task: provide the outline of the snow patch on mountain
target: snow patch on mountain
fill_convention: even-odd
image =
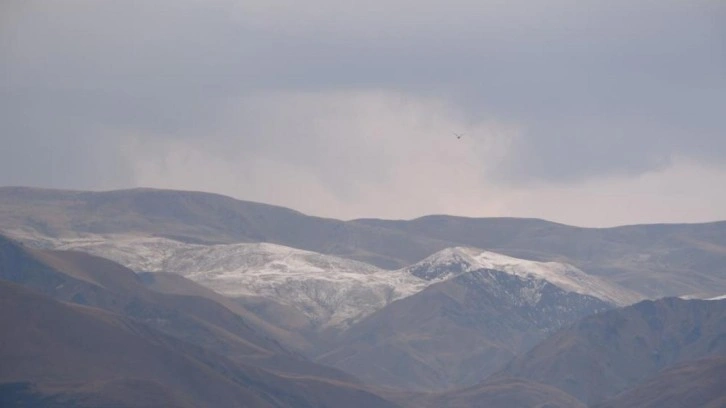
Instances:
[[[546,281],[566,291],[587,295],[618,305],[628,305],[643,299],[640,295],[585,273],[572,265],[555,262],[539,262],[515,258],[500,254],[475,248],[455,247],[438,252],[418,263],[406,268],[411,274],[430,281],[440,281],[465,273],[485,269],[502,271],[524,279],[537,279]]]
[[[698,300],[713,301],[726,300],[726,295],[720,295],[714,296],[713,293],[707,294],[699,293],[701,294],[695,294],[681,295],[676,297],[683,300]]]
[[[397,300],[418,293],[430,285],[468,273],[485,270],[501,271],[520,279],[529,290],[521,293],[529,303],[537,301],[543,282],[548,282],[566,291],[591,296],[619,306],[640,300],[638,295],[588,275],[573,266],[561,263],[528,261],[478,249],[457,247],[443,250],[415,264],[395,271],[385,270],[360,262],[268,243],[246,243],[211,245],[189,244],[165,238],[133,235],[104,235],[86,234],[61,238],[23,236],[23,240],[43,247],[64,250],[79,250],[110,259],[139,272],[170,272],[182,275],[227,296],[236,297],[250,296],[266,298],[295,308],[307,316],[313,327],[320,329],[331,327],[344,328]],[[477,285],[498,286],[496,281],[479,279]]]
[[[266,298],[294,307],[304,313],[315,327],[345,327],[396,300],[417,293],[430,283],[403,271],[388,271],[360,262],[267,243],[250,243],[215,245],[187,244],[159,237],[116,236],[111,239],[107,237],[88,237],[58,242],[54,247],[61,250],[79,250],[116,261],[135,271],[177,273],[227,296],[233,297],[252,296]]]

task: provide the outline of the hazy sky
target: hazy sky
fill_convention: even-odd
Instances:
[[[98,190],[140,186],[200,190],[291,207],[310,214],[348,219],[358,217],[410,218],[433,213],[479,216],[532,216],[578,225],[599,226],[630,223],[726,220],[726,2],[719,0],[498,0],[369,0],[365,2],[334,0],[158,0],[130,1],[92,0],[3,0],[0,4],[0,184]],[[459,141],[452,132],[466,134]]]

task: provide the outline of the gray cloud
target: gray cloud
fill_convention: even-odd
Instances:
[[[0,153],[0,183],[82,188],[113,188],[143,183],[205,189],[292,205],[298,193],[284,193],[286,184],[274,180],[296,177],[323,196],[338,215],[366,215],[362,196],[423,189],[442,189],[437,173],[467,180],[457,187],[499,192],[542,185],[574,187],[615,177],[628,178],[667,171],[682,159],[717,168],[726,165],[726,73],[726,5],[711,1],[458,1],[452,2],[399,0],[351,4],[322,0],[309,4],[289,1],[263,2],[233,0],[132,2],[70,0],[65,2],[29,1],[4,3],[0,31],[0,126],[4,148]],[[442,144],[453,130],[467,132],[467,148]],[[449,209],[445,204],[396,211],[402,216]],[[184,170],[184,162],[208,169],[199,173],[220,182],[198,179]],[[254,184],[263,178],[273,193]],[[315,208],[315,201],[307,198],[307,208]],[[368,203],[371,212],[383,204]]]

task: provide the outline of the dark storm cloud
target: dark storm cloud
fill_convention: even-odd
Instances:
[[[667,168],[682,158],[718,166],[726,164],[726,114],[726,5],[713,1],[458,1],[452,2],[399,0],[361,3],[318,0],[315,4],[286,1],[138,1],[124,2],[71,0],[62,2],[14,1],[4,3],[0,37],[0,125],[4,148],[0,153],[0,183],[107,188],[133,184],[140,176],[135,156],[145,149],[159,155],[180,149],[204,151],[209,160],[217,159],[241,166],[259,158],[309,172],[335,196],[346,197],[357,183],[383,183],[399,170],[409,145],[418,143],[440,151],[434,140],[420,134],[425,117],[437,116],[433,101],[445,101],[436,130],[448,135],[447,125],[466,129],[469,137],[488,144],[491,135],[472,132],[493,121],[518,130],[507,135],[507,153],[481,157],[477,169],[489,182],[516,185],[543,183],[565,184],[612,176],[630,177]],[[392,93],[413,102],[393,102]],[[395,118],[409,114],[418,119]]]

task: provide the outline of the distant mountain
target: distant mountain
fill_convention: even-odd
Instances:
[[[726,221],[700,224],[666,224],[638,225],[609,228],[579,228],[536,219],[506,218],[473,218],[436,215],[405,221],[367,219],[355,220],[356,224],[393,230],[409,235],[448,242],[450,246],[469,246],[486,249],[515,257],[543,261],[557,261],[571,264],[591,274],[597,275],[653,298],[695,293],[720,294],[726,292]]]
[[[722,356],[686,362],[665,370],[647,381],[601,404],[596,405],[595,408],[677,408],[686,407],[719,408],[726,407],[726,357]]]
[[[669,298],[656,301],[645,301],[629,307],[609,311],[585,318],[572,326],[558,331],[526,353],[516,358],[496,376],[503,378],[516,377],[554,386],[589,404],[597,403],[633,387],[675,364],[712,356],[726,356],[726,300],[686,300],[675,298]]]
[[[156,236],[188,243],[224,243],[265,242],[358,260],[388,269],[397,269],[419,261],[436,252],[451,247],[475,247],[526,259],[567,263],[651,297],[693,294],[718,295],[726,291],[726,222],[700,224],[644,225],[613,228],[579,228],[533,219],[430,216],[408,221],[369,220],[343,221],[308,216],[285,208],[236,200],[215,194],[163,190],[141,189],[101,192],[81,192],[13,187],[0,188],[0,225],[5,233],[33,245],[45,245],[51,248],[70,239],[85,238],[98,239],[109,235]]]
[[[289,377],[229,360],[216,353],[163,334],[142,323],[100,309],[60,302],[9,282],[0,280],[0,323],[3,343],[0,352],[0,401],[4,406],[71,407],[150,407],[154,406],[187,407],[209,406],[220,407],[337,407],[344,406],[371,407],[394,407],[392,403],[349,385],[308,377]]]
[[[394,302],[349,328],[337,339],[336,346],[320,355],[316,360],[349,372],[372,384],[422,390],[440,390],[476,384],[501,367],[517,354],[524,352],[553,331],[590,314],[609,309],[615,306],[605,295],[603,300],[592,295],[609,293],[615,289],[608,284],[589,278],[581,272],[562,264],[524,261],[470,248],[455,248],[440,252],[406,269],[409,273],[432,280],[433,284],[416,294]]]
[[[0,187],[0,232],[29,243],[55,248],[55,242],[79,238],[97,238],[109,235],[153,236],[167,238],[186,243],[216,244],[223,243],[266,242],[354,259],[388,268],[396,268],[420,259],[449,245],[432,239],[409,236],[400,232],[324,218],[308,216],[286,208],[238,200],[215,194],[169,190],[139,189],[97,192],[54,190],[19,187]]]

